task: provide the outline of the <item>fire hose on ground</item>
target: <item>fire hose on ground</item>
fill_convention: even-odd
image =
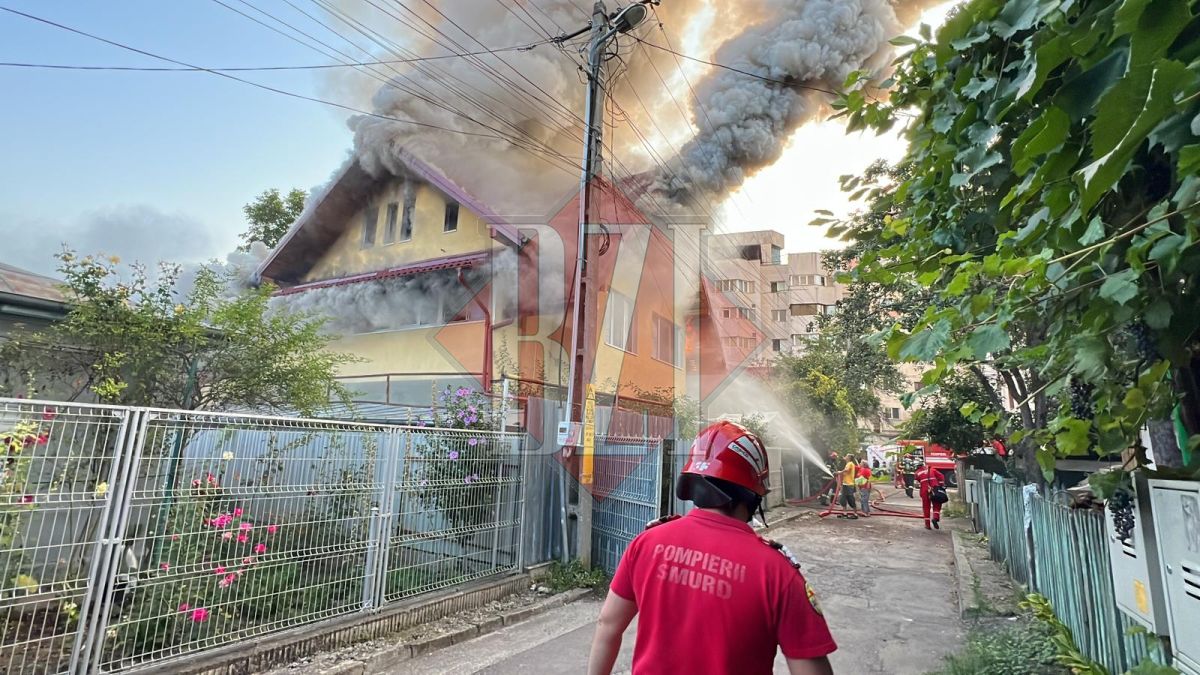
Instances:
[[[806,498],[787,500],[788,505],[802,506],[817,500],[826,494],[831,486],[834,490],[829,505],[818,516],[824,518],[830,515],[850,515],[856,512],[844,508],[838,504],[842,486],[835,478],[829,481],[815,494]],[[871,500],[872,515],[920,519],[924,518],[923,513],[916,513],[906,510],[900,510],[884,505],[884,498],[878,488],[872,491],[880,497]]]

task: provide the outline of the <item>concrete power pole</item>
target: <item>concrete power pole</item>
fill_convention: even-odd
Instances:
[[[609,41],[620,32],[628,31],[646,17],[647,12],[642,3],[630,4],[610,19],[602,0],[596,0],[590,26],[591,38],[588,53],[588,88],[586,100],[584,147],[580,187],[580,207],[577,256],[575,273],[570,378],[567,400],[567,412],[572,437],[580,442],[571,452],[579,464],[577,555],[582,564],[590,568],[592,555],[592,465],[590,456],[579,456],[577,449],[586,443],[582,437],[585,418],[584,392],[591,379],[597,342],[596,318],[599,314],[593,270],[598,253],[598,245],[591,233],[593,179],[600,174],[601,161],[604,100],[605,93],[603,52]]]

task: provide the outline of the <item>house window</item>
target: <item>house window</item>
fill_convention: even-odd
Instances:
[[[655,315],[653,319],[653,347],[652,356],[657,360],[669,363],[676,367],[682,367],[683,345],[683,331],[671,321],[664,317]]]
[[[900,420],[900,408],[896,407],[892,407],[890,410],[890,418],[893,420]]]
[[[771,293],[776,293],[785,292],[789,290],[788,286],[786,282],[779,281],[777,282],[771,282],[770,285]]]
[[[393,202],[387,205],[386,213],[385,228],[383,238],[383,244],[389,244],[396,242],[397,223],[399,208],[399,203]]]
[[[406,182],[404,189],[404,204],[400,232],[400,241],[408,241],[412,239],[413,231],[413,215],[415,204],[416,188],[412,182]]]
[[[364,213],[362,244],[363,248],[368,248],[374,246],[375,242],[377,224],[379,212],[378,208],[374,207],[369,207]]]
[[[802,275],[791,275],[792,284],[799,286],[826,286],[826,278],[824,275],[816,274],[804,274]]]
[[[771,245],[771,264],[778,265],[782,264],[782,247]]]
[[[822,313],[821,309],[821,305],[814,303],[799,303],[790,305],[790,311],[792,316],[815,316]]]
[[[456,202],[446,203],[444,218],[444,232],[455,232],[458,228],[459,206]]]
[[[779,310],[772,310],[771,315],[773,321],[778,322],[786,322],[788,319],[788,311],[781,309]]]
[[[783,339],[772,339],[772,350],[775,352],[782,352],[783,348]]]
[[[632,352],[636,351],[636,334],[634,322],[634,301],[615,291],[609,291],[605,322],[605,339],[607,344],[623,351]]]
[[[831,316],[837,313],[837,305],[825,305],[824,308],[824,312],[827,316]]]

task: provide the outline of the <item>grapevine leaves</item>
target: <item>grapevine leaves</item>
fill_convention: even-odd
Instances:
[[[1075,376],[1095,386],[1094,419],[1073,418],[1065,408],[1049,415],[1025,415],[1022,433],[1060,454],[1129,448],[1148,413],[1173,403],[1169,363],[1137,358],[1114,336],[1132,322],[1147,326],[1164,355],[1180,364],[1197,345],[1200,317],[1180,308],[1195,307],[1200,290],[1200,218],[1200,48],[1181,35],[1195,27],[1200,0],[968,0],[931,39],[905,38],[907,52],[897,59],[888,97],[864,96],[869,77],[847,79],[855,93],[838,101],[852,126],[886,129],[904,110],[915,110],[901,179],[893,190],[871,193],[872,207],[890,216],[884,232],[844,228],[864,254],[852,276],[886,285],[904,276],[930,289],[936,305],[914,326],[896,327],[885,337],[892,358],[933,364],[925,382],[932,387],[965,365],[994,367],[1054,384]]]

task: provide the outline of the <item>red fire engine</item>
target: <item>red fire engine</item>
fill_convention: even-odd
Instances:
[[[957,486],[956,461],[956,455],[954,451],[938,444],[922,440],[900,440],[896,443],[905,451],[909,451],[917,457],[922,457],[927,465],[941,472],[950,486]]]

